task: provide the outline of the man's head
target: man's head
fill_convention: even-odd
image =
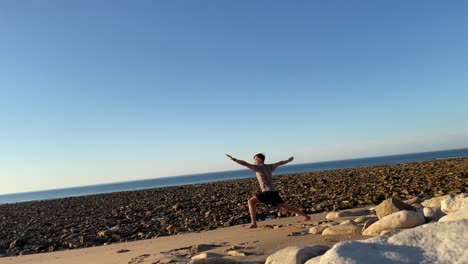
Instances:
[[[253,156],[255,157],[253,158],[255,163],[258,165],[263,164],[265,160],[265,155],[261,153],[259,153]]]

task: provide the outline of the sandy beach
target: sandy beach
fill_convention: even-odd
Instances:
[[[21,256],[0,258],[0,263],[24,264],[28,263],[45,264],[61,263],[66,264],[95,263],[126,263],[165,263],[170,260],[176,264],[178,259],[181,263],[186,263],[188,258],[198,253],[209,252],[245,263],[263,263],[269,255],[283,248],[290,246],[315,245],[322,245],[331,246],[340,241],[364,239],[369,237],[358,235],[333,235],[325,236],[308,234],[309,228],[325,221],[326,212],[311,215],[312,219],[304,223],[298,223],[299,217],[290,217],[264,221],[259,222],[260,227],[256,229],[247,229],[241,225],[200,232],[188,233],[133,242],[128,242],[88,248]],[[246,256],[228,256],[230,250],[245,253]]]
[[[259,189],[255,178],[230,181],[95,195],[52,200],[0,205],[0,263],[168,263],[186,263],[191,256],[204,252],[214,253],[246,263],[263,263],[270,254],[289,246],[320,245],[331,246],[340,241],[367,238],[360,235],[313,235],[306,232],[312,227],[323,223],[327,212],[373,206],[388,198],[393,197],[403,200],[412,198],[464,193],[468,188],[468,158],[443,160],[306,173],[275,177],[275,182],[287,201],[313,217],[309,222],[297,223],[300,218],[292,216],[274,207],[258,206],[259,228],[250,230],[242,227],[250,221],[246,200]],[[235,251],[242,256],[228,256],[230,249]]]

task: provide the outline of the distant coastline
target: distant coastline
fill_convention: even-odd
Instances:
[[[247,170],[236,170],[232,171],[226,171],[214,172],[149,179],[85,186],[48,190],[8,194],[0,195],[0,204],[42,200],[56,199],[97,194],[148,189],[172,186],[177,186],[237,179],[242,179],[254,177],[251,171]],[[373,157],[360,158],[341,160],[296,164],[281,167],[273,174],[278,175],[301,173],[328,170],[384,165],[424,161],[451,159],[455,158],[468,157],[468,148],[459,149],[425,152]]]

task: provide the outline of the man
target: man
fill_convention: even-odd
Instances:
[[[300,215],[304,217],[301,221],[305,221],[310,220],[310,216],[283,201],[273,183],[272,176],[272,172],[278,167],[291,162],[294,158],[292,157],[287,160],[278,162],[273,164],[264,164],[265,158],[263,154],[259,153],[254,156],[254,165],[237,159],[228,154],[225,155],[235,162],[256,172],[256,176],[262,191],[249,199],[248,201],[248,205],[251,218],[251,224],[248,228],[257,228],[256,217],[256,211],[255,207],[259,202],[270,205],[276,205],[286,210]]]

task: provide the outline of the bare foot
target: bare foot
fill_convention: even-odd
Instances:
[[[311,219],[311,217],[307,215],[308,216],[306,216],[301,220],[298,222],[303,222],[307,221]]]
[[[259,227],[255,224],[249,224],[251,225],[245,226],[247,229],[251,229]]]

